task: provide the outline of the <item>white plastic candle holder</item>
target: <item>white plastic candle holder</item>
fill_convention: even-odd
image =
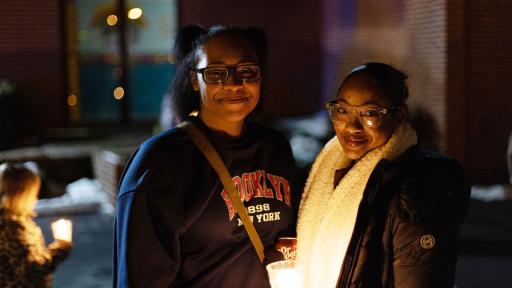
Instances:
[[[267,265],[266,268],[268,272],[270,283],[272,288],[302,288],[302,284],[301,277],[302,267],[294,260],[285,260],[272,263]]]
[[[54,238],[55,239],[60,240],[64,240],[70,242],[72,242],[72,221],[70,220],[64,219],[60,219],[51,223],[51,227]]]

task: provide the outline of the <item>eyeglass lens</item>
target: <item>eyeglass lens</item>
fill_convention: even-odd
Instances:
[[[245,81],[249,82],[258,80],[260,77],[260,71],[258,66],[254,65],[245,65],[243,66],[239,66],[227,68],[228,67],[213,67],[204,69],[203,73],[205,82],[210,83],[222,83],[228,80],[230,71],[231,73],[235,72],[237,79],[241,81]]]
[[[377,108],[371,107],[364,107],[357,109],[348,107],[348,106],[340,104],[328,106],[329,114],[331,120],[337,122],[342,123],[346,123],[349,121],[351,113],[357,113],[358,118],[361,124],[367,127],[377,127],[381,125],[382,121],[382,113]]]

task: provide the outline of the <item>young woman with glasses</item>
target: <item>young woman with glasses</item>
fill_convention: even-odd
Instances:
[[[122,177],[117,203],[114,262],[114,287],[269,287],[265,269],[260,261],[227,193],[210,163],[182,129],[174,128],[150,139],[141,145],[132,157]],[[297,195],[294,162],[288,142],[283,136],[274,131],[247,120],[262,105],[261,88],[265,50],[265,40],[261,31],[257,29],[214,27],[207,29],[195,26],[184,27],[178,34],[173,51],[176,62],[176,72],[170,93],[174,114],[183,121],[190,121],[203,132],[220,155],[228,170],[252,221],[266,249],[268,258],[274,251],[273,246],[276,238],[294,232],[294,195]]]
[[[326,104],[336,135],[323,149],[316,159],[309,176],[302,199],[297,226],[298,247],[297,260],[303,265],[304,287],[453,287],[457,254],[457,240],[459,227],[467,211],[470,192],[469,184],[461,168],[456,161],[437,152],[420,151],[416,145],[416,132],[406,120],[408,91],[403,73],[388,65],[380,63],[367,63],[354,69],[341,84],[335,100]]]

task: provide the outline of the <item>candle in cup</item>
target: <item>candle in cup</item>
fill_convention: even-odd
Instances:
[[[285,261],[280,261],[269,264],[266,266],[269,276],[270,283],[272,288],[302,288],[301,273],[301,266],[297,264],[296,260],[283,260]]]
[[[56,221],[52,222],[51,227],[53,233],[54,239],[63,240],[70,242],[72,241],[72,224],[71,220],[61,219]]]

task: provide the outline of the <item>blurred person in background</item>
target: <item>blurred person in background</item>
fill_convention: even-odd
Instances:
[[[51,274],[62,261],[67,258],[72,246],[70,242],[62,240],[56,240],[47,247],[40,228],[34,221],[35,214],[34,210],[38,197],[41,182],[37,172],[22,163],[17,164],[5,163],[0,165],[0,287],[51,287],[52,278]]]

